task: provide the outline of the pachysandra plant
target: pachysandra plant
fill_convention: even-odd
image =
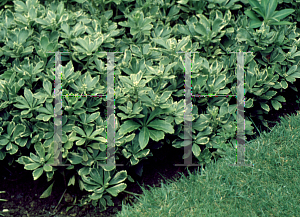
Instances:
[[[25,131],[26,127],[22,124],[17,124],[14,122],[10,122],[7,126],[7,133],[1,133],[0,140],[0,160],[3,160],[5,157],[6,153],[12,155],[18,152],[19,148],[19,147],[23,147],[26,145],[27,139],[22,139],[22,136]],[[4,129],[2,128],[1,128],[2,130]]]
[[[211,44],[220,42],[222,37],[227,33],[228,34],[233,33],[234,29],[232,27],[224,28],[228,25],[231,18],[231,11],[227,10],[224,17],[221,11],[216,10],[212,10],[209,15],[209,19],[203,14],[198,15],[199,20],[194,16],[187,20],[187,25],[178,25],[178,31],[185,35],[190,35],[195,39],[199,40],[201,46],[200,50],[203,46],[208,56],[213,55],[213,56],[224,53],[216,46],[214,46]]]
[[[80,187],[84,189],[89,192],[93,192],[89,197],[95,207],[99,200],[99,206],[106,207],[106,204],[113,207],[113,203],[110,196],[116,197],[120,192],[124,191],[127,185],[121,182],[126,180],[127,176],[127,172],[124,170],[118,172],[114,174],[114,171],[105,171],[101,168],[91,168],[88,175],[81,175],[82,180],[80,180]]]
[[[278,4],[278,0],[261,0],[261,4],[256,0],[248,0],[250,5],[251,5],[253,11],[247,9],[244,13],[251,19],[250,24],[250,28],[257,28],[261,26],[263,22],[268,25],[292,25],[293,23],[286,21],[279,21],[285,18],[296,10],[292,9],[284,9],[279,11],[275,11]],[[263,21],[261,21],[258,17],[259,14],[262,18],[263,16]],[[254,10],[257,14],[253,13]]]
[[[153,139],[154,141],[158,141],[164,138],[164,133],[168,133],[173,134],[174,132],[173,126],[169,123],[164,120],[160,120],[159,118],[156,118],[162,111],[158,109],[153,112],[152,111],[148,117],[149,112],[148,109],[144,108],[143,113],[145,116],[142,120],[136,119],[136,121],[130,120],[125,121],[120,127],[119,132],[122,136],[137,129],[141,128],[139,134],[139,142],[141,149],[144,149],[147,145],[149,141],[149,138]],[[154,129],[149,129],[152,128]]]
[[[55,169],[50,165],[53,161],[53,156],[54,156],[51,150],[51,147],[46,150],[42,143],[40,142],[39,142],[34,145],[34,148],[37,154],[31,153],[30,152],[30,156],[22,156],[18,158],[17,162],[24,165],[24,169],[29,170],[33,170],[33,180],[37,180],[45,171],[49,182],[53,177]]]

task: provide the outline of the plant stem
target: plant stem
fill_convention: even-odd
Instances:
[[[67,189],[66,188],[60,199],[57,205],[54,210],[54,211],[52,215],[55,215],[56,214],[56,210],[62,199]]]
[[[134,101],[137,102],[138,98],[138,92],[137,88],[135,88],[135,92],[137,96],[136,100]]]
[[[116,18],[118,15],[118,6],[117,4],[116,13]]]
[[[91,55],[90,57],[89,55],[88,60],[84,67],[84,70],[87,69],[88,66],[90,61]]]
[[[63,170],[63,175],[65,187],[67,188],[66,180],[65,173]]]
[[[141,196],[143,194],[138,194],[124,190],[123,192],[133,195],[137,196]]]
[[[105,12],[105,5],[103,0],[101,3],[102,9],[103,7],[103,12]]]
[[[159,90],[161,86],[161,80],[163,79],[159,78],[160,80],[159,81],[159,85],[155,93],[156,94]]]

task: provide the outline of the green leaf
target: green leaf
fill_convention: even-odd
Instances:
[[[81,156],[79,154],[75,153],[70,153],[69,152],[68,159],[71,163],[72,164],[80,164],[83,160]]]
[[[81,139],[77,141],[76,144],[77,146],[81,146],[81,145],[85,144],[86,140],[85,138],[79,138]]]
[[[54,183],[54,181],[42,194],[40,197],[42,200],[42,198],[46,198],[50,196],[52,192],[52,188]]]
[[[43,68],[44,62],[43,61],[39,61],[36,65],[35,63],[35,66],[33,70],[33,74],[37,74],[41,72],[42,70],[43,72]]]
[[[111,171],[115,169],[116,167],[116,165],[112,164],[113,165],[109,164],[104,165],[106,164],[102,165],[101,164],[101,168],[105,171]]]
[[[79,134],[83,137],[86,137],[86,135],[84,131],[80,128],[76,126],[72,126],[74,127],[72,128],[75,132]]]
[[[20,109],[23,109],[30,108],[29,104],[28,103],[24,98],[23,96],[18,96],[16,100],[17,101],[22,104],[13,104],[14,106]]]
[[[29,13],[28,13],[31,20],[35,19],[36,17],[37,19],[37,9],[35,8],[30,8],[29,11]]]
[[[94,121],[100,116],[100,112],[95,112],[97,113],[94,113],[88,116],[86,123],[90,123]]]
[[[70,143],[71,142],[82,139],[81,137],[73,136],[72,135],[69,139]]]
[[[21,115],[26,115],[30,113],[30,110],[25,110],[27,111],[23,111],[22,110]]]
[[[190,1],[188,0],[181,0],[176,2],[179,4],[186,4]]]
[[[207,144],[209,142],[209,138],[207,137],[201,137],[197,139],[196,142],[198,144]]]
[[[9,143],[6,147],[6,149],[8,152],[9,153],[12,155],[15,155],[13,154],[17,153],[18,150],[18,146],[12,143]]]
[[[15,6],[14,4],[15,10],[15,11],[20,12],[28,11],[27,10],[27,8],[25,4],[23,3],[25,2],[19,1],[14,1]]]
[[[118,193],[119,193],[125,190],[127,186],[125,183],[121,183],[121,184],[114,186],[110,188],[106,189],[106,191],[112,195],[112,196],[117,197]]]
[[[118,22],[118,25],[125,27],[129,27],[134,28],[137,26],[132,22]]]
[[[70,30],[70,26],[65,22],[64,21],[61,25],[61,29],[68,35],[66,36],[70,36],[71,35]]]
[[[36,118],[36,119],[41,120],[43,120],[45,122],[49,121],[52,116],[53,118],[53,115],[39,114]]]
[[[43,86],[45,90],[48,94],[49,95],[51,96],[52,94],[52,85],[50,81],[46,79],[44,79],[43,84]]]
[[[42,36],[40,40],[40,46],[44,49],[42,50],[47,51],[47,47],[49,43],[49,39],[45,36]]]
[[[8,144],[10,141],[10,140],[3,138],[5,139],[1,139],[0,142],[0,144],[4,146]]]
[[[89,137],[93,131],[93,127],[84,125],[83,127],[85,132],[86,136]]]
[[[263,22],[258,20],[251,20],[250,24],[250,28],[257,28],[261,26]]]
[[[89,50],[89,45],[91,42],[89,37],[85,36],[84,38],[85,39],[79,38],[75,41],[79,44],[87,51]]]
[[[180,9],[175,5],[173,5],[170,10],[168,14],[168,17],[170,17],[174,16],[179,13]]]
[[[286,78],[287,81],[294,82],[295,80],[295,78],[300,78],[300,72],[296,72],[292,74],[287,77]]]
[[[118,131],[120,135],[125,135],[125,134],[133,131],[139,128],[141,125],[137,123],[136,122],[131,120],[128,120],[126,121],[121,125],[119,130]]]
[[[164,47],[164,48],[169,50],[169,49],[168,45],[167,45],[165,40],[160,38],[151,38],[151,40],[155,42],[155,43],[160,45]]]
[[[53,170],[53,167],[50,165],[46,164],[43,166],[43,170],[46,172],[49,172]]]
[[[289,75],[293,73],[297,70],[297,65],[294,65],[290,68],[289,68],[288,72],[285,74]]]
[[[246,41],[251,40],[251,37],[249,33],[246,29],[242,28],[240,28],[237,33],[236,37],[238,41]]]
[[[149,135],[151,139],[155,141],[159,141],[163,139],[165,134],[164,133],[163,131],[152,130],[148,129],[149,131]]]
[[[263,9],[263,13],[266,15],[267,14],[267,10],[270,5],[267,4],[274,1],[272,0],[261,0],[261,8]]]
[[[275,110],[279,110],[282,106],[281,103],[276,100],[271,100],[271,103]]]
[[[36,151],[36,152],[40,158],[45,158],[45,150],[41,142],[38,142],[38,143],[34,145],[34,147]]]
[[[134,155],[132,157],[131,155],[130,162],[132,166],[137,164],[139,161]]]
[[[151,149],[144,149],[144,150],[137,152],[139,153],[137,153],[133,155],[137,158],[143,158],[149,154],[150,150]]]
[[[20,137],[21,137],[24,132],[25,132],[26,128],[25,126],[21,124],[17,124],[13,130],[14,132],[13,131],[13,135],[12,137],[14,141]]]
[[[264,2],[264,4],[267,4],[265,8],[266,19],[268,20],[270,17],[271,19],[271,17],[275,11],[278,4],[277,0],[266,0],[268,1],[263,0],[262,2]]]
[[[39,168],[35,170],[34,170],[32,174],[33,174],[33,179],[36,180],[43,174],[43,168]]]
[[[25,81],[21,78],[18,82],[19,87],[23,87],[23,86],[25,83]]]
[[[34,161],[30,158],[27,156],[21,156],[23,157],[19,157],[18,160],[15,160],[19,163],[22,164],[26,165],[24,164],[34,163]]]
[[[300,56],[300,51],[299,51],[295,53],[290,57],[292,58],[296,58],[294,57]]]
[[[262,109],[266,110],[268,113],[270,110],[269,106],[265,103],[260,103]]]
[[[205,36],[209,33],[207,33],[207,28],[205,28],[205,26],[201,23],[197,23],[195,26],[195,31],[200,34],[204,36]]]
[[[253,20],[258,21],[256,20],[261,21],[259,19],[253,11],[247,10],[243,12],[245,13],[243,14],[245,14],[250,18]]]
[[[88,0],[72,0],[73,2],[82,3],[86,2]]]
[[[98,135],[102,133],[104,129],[102,128],[103,129],[98,129],[91,134],[90,137],[91,138],[93,138]]]
[[[47,121],[52,117],[54,116],[54,109],[52,105],[53,104],[47,103],[46,104],[46,108],[42,107],[41,107],[37,109],[36,110],[36,111],[45,113],[47,114],[40,114],[35,118],[39,120]]]
[[[130,47],[131,51],[135,54],[142,55],[142,53],[139,47],[135,45],[130,45]]]
[[[32,106],[33,108],[33,95],[31,91],[25,87],[24,94],[25,97],[27,101],[31,108]]]
[[[97,76],[92,79],[92,78],[89,72],[86,74],[85,75],[85,83],[87,86],[87,90],[89,91],[93,89],[94,89],[95,84],[99,81],[99,77]]]
[[[257,7],[255,8],[261,8],[261,6],[257,0],[248,0],[249,3],[252,7],[253,8]]]
[[[92,168],[88,167],[82,167],[78,172],[79,175],[81,176],[85,176],[89,174],[90,173],[90,169]]]
[[[245,108],[251,108],[253,105],[253,99],[248,99],[245,103]]]
[[[283,87],[285,90],[288,86],[288,83],[284,80],[283,79],[280,83],[281,87]]]
[[[165,132],[166,133],[173,134],[174,132],[173,126],[169,123],[164,120],[155,120],[151,122],[147,125],[147,127],[151,127],[157,130],[160,130]]]
[[[182,47],[186,45],[190,40],[190,36],[185,36],[187,37],[181,38],[183,39],[178,41],[180,42],[178,43],[176,48],[175,51],[176,52],[180,51]]]
[[[216,18],[213,22],[212,27],[212,31],[216,33],[220,32],[221,30],[221,28],[220,28],[223,21],[224,20],[218,18],[217,20]]]
[[[170,70],[171,69],[179,63],[174,62],[172,63],[167,65],[167,67],[165,69],[164,74],[169,76],[169,73],[168,73]]]
[[[5,150],[3,149],[1,150],[0,148],[0,160],[3,160],[5,158],[6,154]]]
[[[57,13],[60,15],[62,15],[64,8],[64,3],[62,2],[60,2],[57,8]]]
[[[35,170],[36,169],[40,166],[42,165],[39,163],[29,163],[31,164],[26,164],[24,168],[24,169],[29,170]]]
[[[94,181],[96,182],[102,186],[103,186],[103,179],[102,170],[96,169],[97,168],[92,168],[90,172],[90,175],[93,180]],[[101,171],[101,175],[100,173]]]
[[[282,21],[278,22],[270,22],[269,25],[293,25],[293,23],[286,21]]]
[[[124,84],[128,84],[132,86],[133,86],[133,84],[131,80],[127,77],[123,76],[119,76],[119,78]]]
[[[74,187],[75,183],[75,175],[74,175],[69,179],[68,186],[73,185]]]
[[[30,157],[34,162],[39,163],[40,163],[40,158],[34,154],[32,153],[30,153]]]
[[[165,103],[170,97],[172,93],[172,91],[167,91],[163,92],[163,93],[160,98],[159,101],[161,103]]]
[[[279,21],[284,18],[291,14],[296,10],[292,9],[284,9],[279,11],[278,11],[273,14],[271,18],[272,19],[278,21]]]
[[[199,146],[197,144],[193,143],[192,150],[192,151],[197,158],[200,154],[201,150]]]
[[[125,170],[121,170],[123,171],[120,171],[114,175],[116,176],[112,177],[114,178],[110,180],[109,185],[113,185],[118,184],[126,180],[127,176],[127,171]]]
[[[21,44],[25,43],[29,35],[29,30],[27,29],[21,29],[21,30],[18,35],[18,43]]]
[[[102,198],[103,194],[101,193],[99,194],[95,193],[91,194],[93,195],[89,195],[89,198],[93,200],[93,201],[97,201]],[[105,189],[103,188],[102,188],[100,189]]]
[[[149,138],[150,134],[147,127],[144,126],[141,130],[139,134],[139,140],[140,148],[143,150],[147,145],[149,141]]]

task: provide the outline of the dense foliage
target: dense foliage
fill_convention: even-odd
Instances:
[[[295,24],[300,21],[299,3],[291,0],[278,1],[256,0],[229,1],[211,0],[199,1],[193,0],[169,1],[117,0],[105,1],[100,0],[46,1],[29,0],[25,1],[5,1],[5,9],[0,10],[0,57],[1,61],[0,92],[0,161],[6,160],[11,164],[15,161],[24,165],[25,170],[33,170],[33,176],[35,180],[45,173],[51,182],[58,169],[46,164],[52,157],[54,125],[54,94],[53,90],[55,54],[46,52],[69,51],[69,55],[62,55],[62,74],[61,78],[63,95],[106,94],[106,80],[107,66],[106,54],[98,52],[124,52],[115,56],[115,127],[116,161],[130,166],[137,165],[141,160],[151,156],[150,140],[157,142],[163,140],[168,133],[179,137],[171,144],[176,148],[183,147],[184,97],[184,56],[175,52],[200,52],[192,55],[192,82],[193,94],[215,95],[236,95],[236,54],[228,54],[235,51],[252,51],[252,54],[245,54],[245,111],[263,120],[262,115],[273,109],[278,110],[286,99],[275,90],[290,88],[297,91],[293,84],[296,78],[300,78],[299,64],[300,60],[300,38],[299,27]],[[63,97],[62,102],[63,119],[62,124],[63,163],[72,163],[66,169],[73,172],[68,181],[68,185],[78,184],[80,188],[92,193],[85,201],[104,207],[112,204],[111,196],[115,196],[126,188],[125,179],[133,181],[126,171],[118,171],[118,167],[108,168],[101,166],[106,161],[106,99],[90,97]],[[211,161],[212,156],[225,156],[227,150],[232,149],[236,143],[236,97],[193,97],[192,119],[193,123],[193,144],[192,153],[202,165]],[[246,120],[245,133],[251,136],[253,128],[250,121]],[[52,188],[52,183],[43,196],[50,196]],[[251,110],[255,104],[260,106],[260,110]],[[218,148],[211,154],[210,148]]]

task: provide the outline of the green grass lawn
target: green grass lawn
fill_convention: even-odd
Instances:
[[[245,164],[254,164],[254,167],[233,167],[228,165],[236,162],[235,150],[228,157],[219,159],[217,162],[213,162],[208,165],[205,170],[199,169],[197,173],[192,174],[188,177],[183,176],[176,181],[168,180],[166,185],[162,183],[160,188],[154,188],[150,186],[150,191],[145,190],[141,185],[144,192],[143,196],[139,198],[137,203],[132,206],[123,204],[122,211],[115,216],[120,217],[127,217],[144,216],[159,217],[172,216],[176,217],[191,216],[252,216],[300,216],[300,166],[299,162],[300,144],[300,115],[292,115],[290,118],[282,119],[281,123],[275,126],[270,133],[263,133],[256,139],[246,143],[245,160]]]

